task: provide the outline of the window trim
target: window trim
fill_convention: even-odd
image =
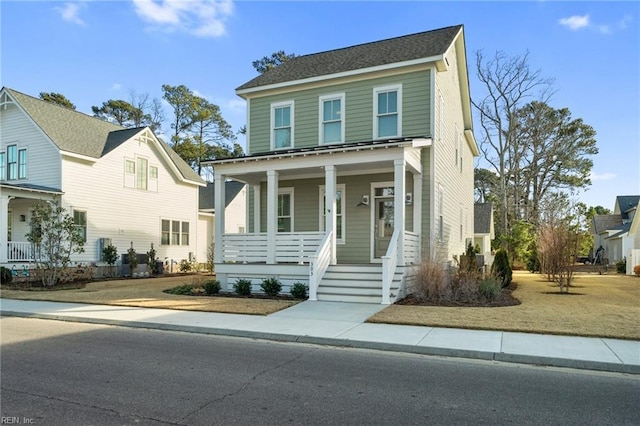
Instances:
[[[187,220],[180,220],[172,218],[160,217],[160,246],[191,246],[191,222]],[[169,229],[165,230],[163,226],[166,223]],[[183,232],[186,224],[187,226],[187,232]],[[185,244],[185,234],[187,242]],[[177,238],[174,243],[174,237]],[[178,225],[175,228],[174,225]]]
[[[278,196],[287,194],[290,195],[290,209],[289,216],[280,216],[279,211],[276,212],[276,229],[278,233],[283,232],[294,232],[295,227],[294,226],[294,187],[287,187],[283,188],[278,188]],[[290,217],[290,231],[279,231],[278,222],[281,217],[285,218],[286,217]],[[276,205],[277,210],[279,210],[278,205]]]
[[[345,102],[346,97],[344,92],[334,94],[319,96],[319,145],[325,145],[345,143],[345,130],[346,126],[345,122],[346,100]],[[338,99],[340,102],[340,119],[338,120],[324,121],[324,102],[333,101]],[[335,123],[340,121],[340,140],[333,142],[324,142],[325,131],[324,133],[325,124],[331,123]]]
[[[295,144],[294,142],[295,138],[295,104],[294,100],[272,103],[270,107],[270,122],[269,126],[270,130],[270,146],[272,151],[278,150],[282,150],[294,148]],[[275,110],[283,107],[290,107],[290,120],[289,124],[290,132],[290,146],[284,147],[275,147],[275,130],[277,130],[275,126]],[[281,127],[277,129],[287,128],[285,127]]]
[[[141,156],[136,156],[136,172],[135,174],[136,178],[135,182],[136,184],[135,188],[147,191],[149,187],[149,158]],[[144,179],[144,188],[140,183],[140,179],[142,176]],[[145,162],[145,167],[143,168],[140,164],[141,162]],[[143,170],[145,173],[143,174]]]
[[[0,180],[5,181],[7,177],[7,165],[6,160],[7,162],[7,156],[5,151],[1,151],[3,152],[0,152]]]
[[[17,165],[17,179],[19,180],[23,179],[27,179],[28,154],[27,148],[18,148]]]
[[[7,176],[7,180],[17,180],[18,172],[18,151],[17,144],[7,145],[7,170],[6,174]],[[11,158],[11,149],[15,150],[15,159],[12,163]],[[13,166],[13,176],[12,173],[12,164]]]
[[[398,84],[376,87],[373,88],[373,140],[394,138],[402,136],[402,107],[403,99],[402,92],[403,84]],[[387,92],[393,92],[393,91],[397,92],[397,109],[396,113],[397,119],[397,131],[395,135],[379,136],[379,118],[381,117],[378,113],[378,95]],[[387,114],[383,116],[393,115],[391,114]]]
[[[336,212],[337,219],[341,222],[342,235],[339,239],[336,233],[336,242],[339,244],[346,244],[346,206],[345,202],[346,194],[346,184],[336,184],[336,192],[341,192],[341,201],[342,199],[341,208],[341,212],[339,216]],[[324,233],[325,229],[325,215],[323,209],[326,190],[325,189],[325,185],[319,185],[319,230]]]
[[[171,244],[171,220],[169,219],[165,219],[161,218],[160,223],[161,221],[160,232],[161,236],[160,237],[160,245],[163,246],[170,246]],[[167,231],[164,230],[164,226],[163,226],[165,222],[167,223],[168,227]],[[163,238],[165,233],[166,235],[166,240]]]
[[[73,223],[74,228],[84,228],[83,237],[83,241],[85,244],[88,240],[88,217],[87,210],[86,208],[72,207],[72,211]],[[76,213],[79,213],[84,214],[84,225],[78,224],[76,222]]]

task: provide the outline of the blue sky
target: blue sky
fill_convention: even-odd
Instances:
[[[640,2],[556,2],[552,1],[524,2],[385,2],[381,1],[333,2],[161,0],[107,1],[4,1],[0,3],[1,25],[1,84],[36,97],[40,91],[61,93],[76,104],[78,111],[90,113],[92,105],[100,105],[108,99],[128,99],[130,90],[162,98],[161,84],[185,85],[196,93],[219,105],[225,118],[238,130],[245,122],[245,102],[235,95],[234,89],[255,76],[252,61],[278,50],[299,54],[313,53],[458,24],[464,24],[472,95],[478,97],[483,93],[474,75],[475,52],[481,48],[487,57],[499,50],[511,55],[522,55],[528,51],[530,68],[541,70],[542,76],[554,79],[555,94],[550,103],[555,108],[568,107],[574,118],[581,118],[596,129],[600,153],[594,157],[593,186],[577,196],[581,202],[613,208],[616,195],[640,194]],[[172,112],[167,106],[165,116],[170,119]]]

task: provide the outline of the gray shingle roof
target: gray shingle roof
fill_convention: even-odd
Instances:
[[[640,199],[640,195],[636,195],[632,196],[616,196],[616,204],[619,208],[622,220],[629,220],[629,211],[636,207],[637,207],[638,203]]]
[[[115,124],[39,99],[5,87],[4,89],[24,110],[61,151],[82,155],[94,158],[100,158],[120,145],[145,128],[138,128],[127,129]],[[197,182],[203,182],[199,175],[167,145],[158,138],[162,147],[176,165],[183,178]]]
[[[448,27],[414,34],[318,53],[296,57],[280,65],[240,86],[235,90],[241,90],[332,74],[391,64],[444,54],[452,43],[461,29],[462,25]]]
[[[598,234],[606,230],[614,228],[622,225],[622,220],[620,214],[614,214],[610,215],[595,215],[593,218],[594,233]]]
[[[474,206],[474,234],[491,234],[491,221],[492,203],[475,203]]]
[[[215,194],[214,184],[208,181],[206,187],[200,187],[199,192],[199,208],[202,210],[212,210],[215,208],[215,204],[214,200]],[[225,184],[225,206],[228,206],[235,198],[245,185],[246,184],[236,181],[227,181]]]

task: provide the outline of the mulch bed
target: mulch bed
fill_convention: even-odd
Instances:
[[[515,306],[522,303],[511,294],[517,288],[517,284],[511,283],[509,286],[505,287],[495,299],[491,301],[484,300],[470,301],[425,301],[420,299],[413,294],[411,294],[395,302],[396,305],[420,306],[447,307],[496,307]]]

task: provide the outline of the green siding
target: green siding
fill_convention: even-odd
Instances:
[[[402,123],[403,136],[417,136],[430,135],[430,71],[424,70],[390,76],[345,83],[269,96],[252,98],[250,102],[249,123],[250,133],[249,152],[253,154],[270,150],[270,105],[275,102],[294,101],[294,148],[317,146],[319,142],[319,96],[345,93],[346,119],[345,137],[347,142],[367,141],[373,139],[373,88],[386,85],[403,84]]]

